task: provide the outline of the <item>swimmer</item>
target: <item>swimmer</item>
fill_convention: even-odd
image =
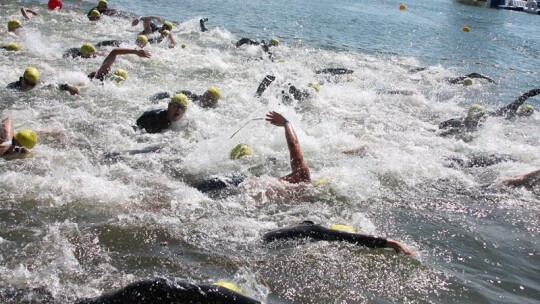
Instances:
[[[220,282],[212,285],[196,284],[181,281],[175,278],[155,278],[157,279],[145,280],[132,283],[120,289],[93,299],[86,299],[75,303],[78,304],[94,304],[143,303],[147,304],[168,303],[186,303],[209,304],[260,304],[260,302],[246,296],[239,292],[238,287],[232,283],[224,284]]]
[[[511,155],[505,154],[472,154],[465,158],[453,157],[444,158],[450,162],[444,165],[447,167],[454,168],[465,168],[482,167],[486,167],[494,165],[502,162],[513,161],[517,161],[517,159]]]
[[[110,72],[111,67],[116,60],[117,56],[121,55],[125,55],[134,54],[140,57],[146,58],[150,58],[151,54],[147,51],[143,50],[131,49],[119,48],[115,48],[109,53],[98,70],[91,73],[87,76],[91,79],[97,79],[103,81]]]
[[[451,84],[458,84],[471,85],[472,83],[472,79],[482,79],[486,80],[491,83],[497,83],[493,79],[487,76],[477,73],[471,73],[467,75],[454,78],[446,79],[447,82]]]
[[[354,70],[352,70],[344,68],[328,68],[324,69],[315,71],[316,74],[321,74],[340,75],[345,75],[354,73]]]
[[[269,187],[265,192],[266,196],[278,198],[290,194],[297,198],[301,197],[300,191],[305,189],[305,185],[311,183],[311,176],[309,167],[303,156],[297,136],[292,126],[288,120],[280,114],[274,111],[270,111],[266,116],[266,121],[275,126],[284,128],[290,159],[291,173],[277,179],[272,179],[268,185]],[[195,188],[204,193],[213,193],[235,186],[240,186],[250,188],[250,185],[256,186],[261,184],[261,180],[255,177],[246,178],[245,176],[232,174],[224,177],[215,177],[198,183]],[[261,195],[256,194],[256,199]]]
[[[221,91],[216,87],[212,86],[207,89],[202,95],[199,95],[189,91],[183,90],[177,91],[176,94],[183,94],[187,96],[190,100],[196,103],[200,106],[204,108],[215,108],[221,96]],[[170,98],[170,94],[167,92],[161,92],[153,95],[150,99],[152,101],[156,101],[161,99]]]
[[[21,8],[21,13],[23,17],[27,20],[29,20],[30,19],[29,14],[33,14],[31,15],[35,16],[39,15],[34,10],[24,7]]]
[[[285,104],[290,104],[293,99],[297,101],[303,101],[311,97],[312,97],[313,93],[308,90],[303,90],[299,89],[295,86],[288,83],[286,89],[281,91],[282,99]],[[268,87],[276,78],[275,76],[271,75],[266,75],[265,77],[259,85],[255,94],[259,98],[262,94]],[[313,81],[308,84],[308,87],[312,88],[316,92],[320,92],[320,83]]]
[[[12,89],[24,92],[28,91],[36,87],[40,82],[40,76],[38,70],[34,67],[28,67],[25,71],[22,77],[20,77],[18,81],[13,82],[7,85],[7,89]],[[58,89],[64,91],[68,91],[72,95],[76,95],[80,93],[80,90],[76,87],[71,85],[67,84],[61,84],[57,85]],[[45,87],[51,87],[55,85],[48,85]]]
[[[506,179],[495,183],[496,186],[500,187],[504,186],[511,187],[523,187],[527,189],[531,190],[540,186],[540,169],[521,175]]]
[[[260,42],[247,38],[242,38],[238,41],[236,42],[235,46],[238,48],[243,45],[245,44],[250,45],[261,45],[262,48],[264,52],[268,54],[269,57],[273,62],[274,56],[272,52],[270,52],[270,47],[275,47],[279,46],[279,39],[275,37],[274,37],[272,38],[271,38],[268,44],[263,40]]]
[[[171,124],[178,121],[183,118],[190,103],[191,103],[187,96],[183,94],[175,94],[171,99],[166,110],[154,110],[145,112],[142,116],[137,119],[136,123],[137,127],[134,127],[135,130],[140,129],[144,129],[148,133],[158,133],[170,127]]]
[[[206,18],[202,18],[199,20],[201,31],[204,32],[208,31],[208,30],[205,25],[205,21],[206,22],[210,19]]]
[[[22,27],[22,25],[20,21],[16,19],[12,19],[10,21],[9,19],[7,26],[8,28],[8,32],[10,32],[16,35],[19,35],[19,32]]]
[[[69,57],[74,58],[84,58],[82,59],[94,58],[97,56],[105,56],[109,53],[105,50],[98,50],[106,47],[111,46],[118,47],[124,42],[119,40],[106,40],[97,43],[94,45],[90,43],[85,43],[79,48],[71,48],[64,52],[63,57],[65,58]],[[148,37],[145,35],[140,35],[136,37],[135,43],[138,47],[143,48],[147,45],[148,41]]]
[[[108,2],[105,0],[100,0],[97,6],[92,8],[88,13],[87,16],[91,21],[96,21],[100,19],[101,15],[112,16],[116,15],[119,12],[115,9],[109,9],[108,6]],[[97,11],[99,14],[94,13]]]
[[[532,89],[521,96],[511,103],[495,111],[486,112],[485,108],[482,105],[474,104],[469,108],[467,117],[453,118],[440,123],[439,125],[439,129],[444,130],[440,135],[445,136],[460,134],[466,132],[475,132],[485,119],[489,116],[501,116],[508,119],[517,116],[530,116],[534,113],[534,109],[531,105],[522,105],[527,99],[540,94],[540,89]]]
[[[21,48],[19,44],[17,43],[9,43],[9,44],[1,46],[0,48],[1,48],[7,51],[20,51]]]
[[[164,19],[158,16],[147,16],[145,17],[140,17],[132,21],[132,26],[138,25],[140,21],[143,21],[143,31],[140,32],[139,35],[149,35],[158,32],[161,36],[154,38],[150,38],[149,41],[151,43],[159,43],[165,38],[169,38],[169,48],[174,48],[177,43],[174,35],[172,32],[173,26],[172,22],[168,21],[164,21]],[[164,22],[161,27],[157,26],[153,21],[154,20]]]
[[[13,124],[12,120],[8,117],[3,120],[0,130],[0,154],[3,158],[10,157],[19,157],[22,155],[28,154],[30,150],[35,146],[38,140],[37,134],[33,131],[28,129],[22,130],[16,133],[14,131]]]
[[[415,256],[415,253],[400,242],[390,239],[376,237],[352,232],[353,230],[346,231],[334,229],[326,228],[320,225],[315,224],[310,221],[305,221],[300,224],[271,231],[264,234],[263,239],[265,242],[269,242],[281,240],[300,239],[310,238],[316,241],[339,241],[351,243],[355,245],[371,248],[393,248],[397,253],[401,252],[406,255]]]

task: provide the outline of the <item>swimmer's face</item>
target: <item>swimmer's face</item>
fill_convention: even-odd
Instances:
[[[176,121],[180,120],[185,114],[187,108],[176,102],[170,102],[168,106],[168,116],[169,120],[173,122]]]
[[[215,98],[213,94],[207,91],[201,96],[200,102],[203,107],[214,107],[217,103],[219,101]]]
[[[90,21],[98,21],[100,18],[100,16],[90,16],[88,17]]]

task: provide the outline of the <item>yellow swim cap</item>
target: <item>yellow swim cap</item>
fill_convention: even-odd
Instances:
[[[127,79],[128,75],[127,71],[126,71],[122,69],[117,69],[114,73],[114,77],[117,82],[119,83],[125,81]]]
[[[89,58],[93,56],[97,51],[97,50],[92,44],[88,43],[84,43],[81,47],[80,49],[81,57],[85,58]]]
[[[107,8],[108,6],[108,2],[105,0],[100,0],[98,4],[98,7],[103,8]]]
[[[187,107],[190,103],[191,102],[188,97],[184,94],[175,94],[172,98],[170,102],[171,103],[177,103],[184,107]]]
[[[165,37],[169,36],[170,35],[170,31],[168,30],[163,30],[161,33],[162,36]]]
[[[147,45],[148,41],[148,37],[145,35],[138,35],[136,39],[136,44],[138,44],[141,48]]]
[[[23,79],[27,81],[28,83],[35,84],[39,81],[39,74],[38,70],[34,67],[28,67],[25,71],[23,75]]]
[[[173,24],[171,22],[167,21],[163,23],[165,24],[164,25],[167,29],[167,30],[171,31],[173,27]]]
[[[482,105],[476,104],[472,104],[474,105],[471,105],[468,111],[467,116],[470,119],[478,119],[482,117],[485,113],[485,109]]]
[[[346,232],[351,233],[356,233],[356,229],[352,226],[343,224],[334,224],[330,226],[330,229]]]
[[[527,105],[522,105],[518,110],[518,114],[524,116],[529,116],[533,114],[534,112],[534,107],[532,105],[526,104]]]
[[[23,145],[26,149],[31,149],[36,145],[38,138],[37,134],[34,131],[27,129],[20,131],[15,135],[16,140]]]
[[[224,287],[235,292],[240,294],[245,295],[245,293],[240,287],[233,283],[224,281],[220,281],[215,283],[212,285],[217,286]]]
[[[320,90],[320,85],[317,81],[313,81],[309,83],[308,86],[309,87],[313,88],[316,92],[319,92]]]
[[[321,189],[324,191],[328,191],[331,195],[335,195],[336,193],[336,192],[329,179],[325,178],[319,178],[318,180],[312,183],[315,188]]]
[[[248,156],[254,155],[254,151],[249,145],[240,143],[233,148],[230,153],[230,159],[239,159]]]
[[[465,86],[469,86],[473,84],[473,80],[471,78],[467,77],[464,79],[463,80],[463,85]]]
[[[102,14],[97,10],[95,9],[91,11],[90,14],[91,17],[98,17]]]
[[[5,49],[9,51],[19,51],[20,49],[20,48],[19,44],[15,43],[9,43],[9,44],[5,46]]]
[[[219,100],[221,96],[221,92],[217,87],[213,86],[207,89],[207,93],[209,94],[217,101]]]
[[[279,40],[275,37],[274,37],[270,39],[269,44],[271,46],[278,46],[279,44]]]
[[[11,31],[20,27],[21,27],[21,23],[20,21],[16,19],[13,19],[8,21],[8,30]]]

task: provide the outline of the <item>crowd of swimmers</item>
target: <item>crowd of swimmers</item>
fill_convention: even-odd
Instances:
[[[199,285],[162,278],[137,282],[119,290],[95,299],[81,300],[81,303],[143,303],[145,299],[152,299],[156,303],[173,299],[186,299],[199,303],[260,303],[242,294],[241,289],[231,283],[223,282],[212,285]],[[149,59],[152,55],[143,48],[149,43],[161,43],[168,39],[168,48],[178,46],[173,32],[174,24],[158,16],[145,16],[131,20],[131,26],[138,26],[141,22],[144,29],[134,38],[138,49],[121,48],[123,41],[113,40],[103,41],[94,45],[89,43],[66,50],[64,57],[90,58],[103,55],[104,59],[100,67],[90,73],[87,77],[100,81],[126,81],[128,72],[119,68],[112,72],[112,67],[118,56],[133,55]],[[359,233],[351,226],[338,224],[327,227],[307,221],[299,224],[267,232],[263,237],[263,242],[309,239],[316,241],[343,242],[370,248],[390,248],[399,253],[415,256],[414,251],[396,240],[371,236]],[[133,128],[149,133],[160,133],[183,118],[191,103],[210,109],[217,106],[222,94],[219,88],[211,86],[201,94],[182,89],[172,92],[158,92],[149,98],[153,101],[168,99],[168,108],[145,112],[137,119]],[[456,136],[476,131],[488,117],[499,116],[511,119],[517,116],[532,116],[535,108],[524,103],[527,99],[540,94],[540,89],[534,89],[527,92],[508,105],[490,112],[479,104],[473,104],[465,117],[453,118],[440,123],[440,136]],[[265,117],[269,124],[283,129],[289,152],[291,173],[277,179],[284,184],[300,186],[311,185],[317,186],[329,182],[323,179],[312,182],[310,168],[302,153],[299,140],[291,123],[280,113],[271,110]],[[5,158],[26,155],[38,143],[38,134],[32,130],[26,129],[15,132],[11,118],[3,118],[0,130],[0,154]],[[8,84],[7,88],[23,92],[43,87],[66,91],[74,95],[81,94],[80,89],[67,83],[41,85],[39,70],[34,67],[28,67],[17,81]],[[250,179],[245,176],[225,176],[202,181],[194,187],[205,193],[237,187]],[[282,97],[285,103],[293,101],[302,102],[320,90],[321,82],[310,82],[306,88],[297,88],[289,83],[283,84]],[[536,188],[540,182],[540,169],[526,174],[498,182],[499,185]],[[87,13],[88,21],[97,22],[104,16],[123,16],[122,12],[108,7],[107,1],[101,0]],[[272,38],[267,42],[243,38],[235,43],[236,48],[245,45],[260,45],[271,60],[275,60],[271,48],[279,46],[279,38]],[[495,83],[492,78],[476,73],[472,73],[461,77],[449,79],[447,83],[469,85],[476,78]],[[245,144],[240,144],[231,151],[231,158],[235,159],[253,154],[253,149]],[[353,70],[342,68],[330,68],[316,71],[316,74],[339,76],[353,74]],[[272,75],[266,75],[254,95],[259,98],[277,78]],[[23,25],[18,19],[11,19],[7,25],[8,31],[18,34]],[[30,15],[36,16],[39,12],[23,7],[20,12],[25,19],[30,19]],[[62,0],[50,0],[49,9],[62,9]],[[8,51],[18,51],[21,47],[14,42],[2,47]],[[209,18],[201,18],[200,27],[202,32],[209,31],[205,24]],[[409,91],[385,93],[411,95]],[[104,47],[115,47],[108,53]]]

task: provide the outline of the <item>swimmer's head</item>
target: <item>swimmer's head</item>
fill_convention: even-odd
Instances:
[[[81,57],[85,58],[89,58],[94,56],[96,54],[97,50],[94,45],[93,45],[89,43],[84,43],[81,47],[80,49]]]
[[[463,80],[463,85],[465,86],[469,86],[473,84],[473,80],[471,78],[467,77],[464,79]]]
[[[211,285],[223,287],[240,294],[245,295],[245,293],[240,287],[233,283],[224,281],[220,281],[213,284]]]
[[[170,103],[176,103],[185,108],[191,103],[188,97],[184,94],[175,94],[171,99]]]
[[[317,81],[313,81],[309,83],[308,86],[309,87],[313,88],[316,92],[319,92],[320,90],[320,85]]]
[[[169,21],[165,21],[167,22],[164,22],[162,29],[163,30],[167,30],[171,31],[173,27],[173,24]]]
[[[16,43],[11,43],[7,44],[4,48],[8,51],[19,51],[20,49],[20,45]]]
[[[213,86],[209,87],[205,93],[201,96],[200,103],[202,107],[215,107],[218,102],[221,96],[221,92],[218,87]]]
[[[36,144],[38,140],[38,136],[37,135],[34,131],[27,129],[19,131],[15,136],[14,136],[16,140],[26,148],[28,149],[32,149]]]
[[[356,229],[352,226],[344,224],[334,224],[330,226],[330,229],[335,230],[341,231],[349,233],[356,233]]]
[[[40,76],[38,70],[34,67],[28,67],[25,71],[23,75],[23,80],[27,83],[31,85],[34,85],[38,83],[39,82],[39,78]]]
[[[230,159],[239,159],[245,157],[254,155],[254,151],[249,145],[240,143],[233,148],[230,153]]]
[[[115,78],[116,82],[120,83],[126,80],[128,76],[128,72],[122,69],[118,69],[114,72],[113,77]]]
[[[8,31],[13,31],[21,27],[21,23],[20,21],[16,19],[13,19],[8,21]]]
[[[168,30],[164,30],[161,32],[161,36],[164,37],[168,37],[170,35],[170,31]]]
[[[107,8],[108,6],[108,2],[105,0],[100,0],[98,3],[98,7],[101,8]]]
[[[89,20],[94,21],[99,20],[101,15],[101,13],[96,9],[95,9],[91,11],[89,16]]]
[[[139,35],[138,35],[136,39],[136,43],[138,46],[142,48],[146,46],[148,42],[148,37],[145,35],[141,35],[143,34]]]
[[[534,107],[528,104],[524,105],[523,105],[518,109],[517,114],[520,116],[529,116],[533,115],[534,111]]]
[[[269,44],[271,46],[277,46],[279,45],[279,41],[278,38],[274,37],[270,39]]]
[[[486,108],[481,105],[477,104],[474,104],[470,106],[468,111],[467,114],[467,118],[470,119],[480,119],[486,113],[485,109]]]
[[[312,183],[314,187],[318,189],[317,191],[326,191],[332,195],[335,195],[336,192],[329,179],[325,178],[319,178],[319,179]]]

